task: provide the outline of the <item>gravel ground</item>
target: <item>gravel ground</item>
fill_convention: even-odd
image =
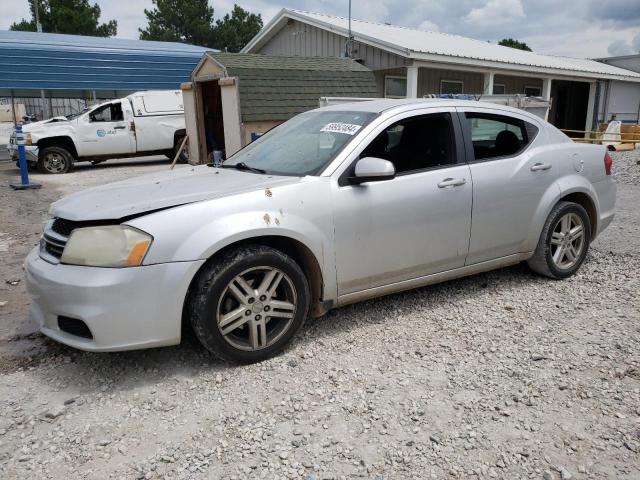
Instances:
[[[28,301],[22,283],[0,285],[0,310],[5,338],[0,344],[0,478],[307,478],[433,478],[638,479],[640,475],[640,211],[639,153],[613,153],[616,177],[619,182],[619,214],[613,224],[594,244],[586,264],[576,276],[558,283],[534,276],[522,265],[338,309],[318,320],[309,322],[284,355],[256,365],[238,367],[218,362],[191,340],[178,347],[113,354],[87,354],[44,340],[25,320]],[[19,265],[30,246],[36,242],[48,202],[75,189],[143,171],[166,168],[166,162],[137,167],[88,168],[66,176],[41,178],[45,188],[19,196],[0,187],[0,250],[8,260],[0,269],[4,279],[20,279]]]

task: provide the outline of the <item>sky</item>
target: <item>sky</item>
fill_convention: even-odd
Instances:
[[[487,41],[498,41],[502,38],[511,37],[527,43],[537,53],[587,58],[623,55],[640,52],[640,0],[352,0],[352,18],[394,24],[461,35]],[[216,19],[230,11],[235,3],[252,12],[261,14],[265,23],[284,7],[342,16],[348,15],[348,0],[210,0]],[[138,28],[146,26],[145,8],[151,8],[152,0],[89,0],[99,4],[102,10],[102,21],[114,19],[118,20],[118,38],[138,38]],[[0,29],[7,30],[12,22],[29,17],[27,0],[0,0],[2,13],[0,17]]]

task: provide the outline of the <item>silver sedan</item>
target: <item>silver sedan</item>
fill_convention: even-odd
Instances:
[[[611,160],[602,146],[576,144],[551,125],[520,110],[477,102],[430,100],[381,100],[323,108],[298,115],[233,155],[218,168],[203,166],[137,178],[80,192],[54,203],[40,245],[26,259],[27,284],[32,297],[31,313],[45,334],[60,342],[88,351],[113,351],[179,344],[183,325],[190,325],[204,346],[222,358],[238,362],[260,361],[281,351],[307,318],[350,303],[526,261],[536,273],[559,280],[574,274],[585,259],[590,242],[612,222],[616,191],[611,175]]]

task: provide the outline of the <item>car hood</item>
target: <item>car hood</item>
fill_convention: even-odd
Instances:
[[[38,121],[24,124],[22,127],[23,132],[32,132],[37,131],[43,129],[47,127],[47,125],[54,124],[62,122],[69,122],[67,118],[62,116],[58,116],[45,120]]]
[[[141,176],[127,180],[88,189],[63,198],[51,205],[50,214],[73,221],[102,220],[116,220],[176,206],[262,189],[271,188],[301,181],[300,177],[288,177],[256,174],[232,169],[211,168],[203,165]]]

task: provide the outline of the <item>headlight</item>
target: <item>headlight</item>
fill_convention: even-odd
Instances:
[[[67,264],[100,267],[132,267],[141,265],[153,239],[150,235],[132,227],[121,225],[80,228],[74,229],[65,247],[61,259],[61,263]]]

